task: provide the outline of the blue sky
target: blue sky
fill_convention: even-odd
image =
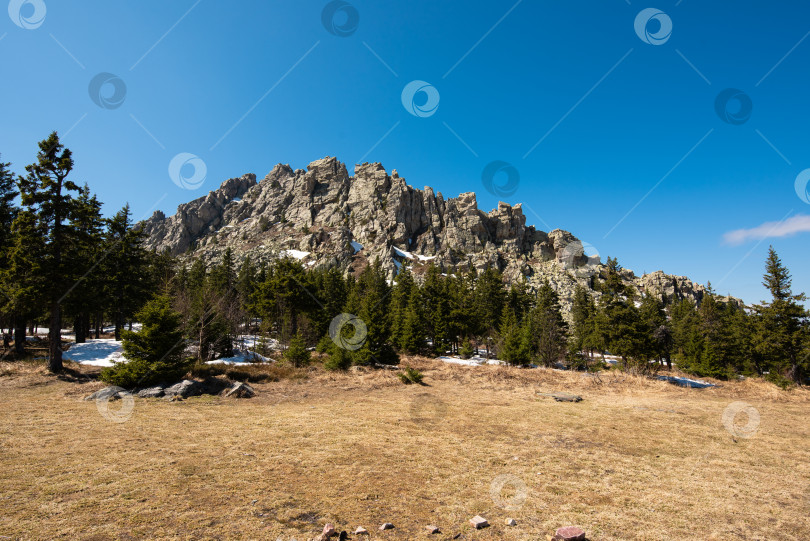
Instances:
[[[260,179],[279,161],[303,169],[310,161],[333,154],[349,166],[361,161],[380,161],[419,188],[430,185],[448,197],[475,190],[482,210],[494,208],[499,200],[525,204],[527,222],[545,230],[562,227],[639,274],[659,269],[691,278],[753,303],[767,297],[760,280],[768,244],[772,243],[794,275],[794,289],[810,292],[808,205],[795,190],[796,177],[810,166],[810,102],[807,98],[810,58],[810,6],[804,1],[771,2],[594,0],[589,2],[505,1],[353,1],[337,7],[329,29],[322,22],[326,1],[247,1],[235,5],[214,0],[104,1],[11,0],[8,17],[0,17],[0,51],[4,84],[0,86],[0,155],[18,172],[35,158],[36,142],[57,129],[77,159],[74,180],[88,183],[104,202],[109,215],[129,201],[136,218],[148,216],[155,207],[172,214],[177,205],[215,189],[224,179],[253,171]],[[421,117],[403,107],[402,90],[415,79],[431,85],[440,101]],[[180,153],[194,154],[205,166],[205,178],[191,178],[185,190],[169,176],[169,162]],[[486,189],[481,172],[496,159],[512,165],[520,179],[512,194],[502,173]],[[728,88],[739,89],[738,97],[716,111],[716,97]],[[91,99],[91,80],[108,81]],[[738,110],[746,95],[752,105],[750,115]],[[409,102],[424,109],[424,92]],[[195,169],[187,164],[181,173],[190,178]]]

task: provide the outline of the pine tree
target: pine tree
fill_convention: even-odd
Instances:
[[[365,324],[367,328],[367,335],[362,347],[352,352],[353,363],[357,365],[366,365],[375,363],[386,364],[397,364],[399,359],[391,344],[389,312],[388,307],[390,289],[378,259],[372,264],[366,267],[362,274],[347,303],[347,308],[356,310],[356,314]]]
[[[106,256],[103,261],[104,271],[107,278],[107,285],[109,309],[112,314],[115,327],[115,339],[120,340],[125,321],[133,315],[150,295],[148,253],[142,246],[144,234],[139,228],[133,227],[128,203],[108,221],[107,230],[105,234],[105,250]]]
[[[284,353],[284,359],[295,367],[300,367],[308,365],[311,358],[310,353],[306,348],[306,344],[303,337],[299,331],[291,339],[289,347]]]
[[[477,327],[474,331],[476,335],[484,337],[487,347],[487,358],[489,357],[491,336],[495,334],[500,326],[500,319],[505,301],[506,295],[501,273],[489,266],[476,280],[475,289],[475,307]]]
[[[534,349],[537,353],[539,361],[547,366],[551,366],[563,358],[567,348],[567,342],[568,326],[562,316],[558,295],[546,280],[538,290],[536,304],[531,314]]]
[[[791,289],[792,279],[789,271],[782,263],[773,247],[771,245],[766,263],[766,271],[763,277],[763,285],[770,291],[772,298],[771,302],[763,302],[755,308],[757,315],[758,326],[756,349],[763,358],[769,371],[774,375],[770,378],[778,382],[776,374],[794,383],[803,384],[804,376],[810,366],[810,349],[810,315],[801,303],[807,299],[804,293],[793,294]]]
[[[73,263],[78,279],[68,291],[65,301],[65,313],[72,317],[76,343],[83,343],[90,334],[90,317],[104,310],[103,295],[103,275],[100,263],[104,255],[101,249],[101,241],[104,221],[101,214],[101,204],[95,195],[91,195],[89,188],[85,184],[75,201],[75,208],[70,221],[70,229],[71,237],[65,255],[66,259]]]
[[[14,312],[11,302],[10,290],[13,282],[8,282],[10,267],[11,250],[14,245],[12,227],[18,211],[14,201],[18,194],[14,181],[13,175],[9,169],[11,163],[4,163],[0,161],[0,329],[6,326],[13,326]],[[4,334],[3,338],[4,346],[8,343],[8,339]]]
[[[391,338],[392,342],[397,349],[406,350],[404,343],[405,323],[409,308],[414,295],[418,295],[418,287],[415,283],[412,275],[408,269],[404,269],[397,274],[397,282],[392,291],[391,296],[390,308],[391,322]]]
[[[423,285],[420,289],[419,296],[425,332],[432,344],[433,353],[440,355],[444,353],[450,337],[449,332],[449,316],[450,309],[445,284],[438,267],[431,264],[426,273]]]
[[[43,237],[45,246],[41,268],[44,290],[49,316],[49,369],[53,372],[60,372],[63,368],[62,359],[61,336],[63,297],[74,281],[76,276],[70,263],[64,258],[70,233],[67,223],[74,210],[74,200],[70,192],[79,192],[79,187],[67,178],[74,166],[71,151],[60,143],[57,133],[53,132],[50,136],[38,144],[39,150],[36,163],[26,166],[27,175],[18,179],[22,204],[36,219],[35,227]]]
[[[571,330],[571,340],[570,345],[571,353],[578,355],[585,351],[590,351],[594,349],[598,346],[594,337],[594,320],[596,312],[596,307],[592,296],[584,287],[577,285],[574,294],[572,305],[572,314],[573,326]]]
[[[170,298],[160,295],[149,302],[135,315],[142,326],[140,332],[124,331],[122,335],[123,353],[128,362],[116,364],[103,370],[101,374],[101,379],[112,384],[128,388],[151,385],[161,382],[171,382],[183,376],[189,365],[183,359],[183,335],[181,325],[182,316],[171,308]]]

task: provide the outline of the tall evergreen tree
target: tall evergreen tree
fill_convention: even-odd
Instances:
[[[101,214],[101,204],[95,195],[91,195],[89,188],[85,184],[75,201],[75,208],[70,221],[71,240],[65,254],[66,259],[72,262],[78,278],[68,291],[65,308],[66,314],[73,318],[76,343],[83,343],[90,333],[90,316],[98,313],[104,309],[103,296],[102,268],[99,264],[102,257],[102,234],[104,221]]]
[[[544,281],[538,291],[536,305],[532,311],[531,315],[534,339],[534,348],[537,353],[539,361],[545,365],[550,366],[559,361],[564,357],[567,345],[568,326],[562,316],[557,293],[551,286],[548,281]]]
[[[45,238],[44,259],[41,268],[45,296],[49,313],[49,368],[53,373],[63,370],[61,340],[62,312],[62,299],[76,277],[71,264],[64,258],[70,233],[67,223],[74,211],[74,199],[70,192],[79,192],[79,187],[67,178],[74,166],[71,151],[62,145],[56,132],[38,144],[39,149],[36,162],[26,167],[27,175],[18,179],[22,204],[36,219],[36,228]]]
[[[0,160],[0,329],[6,326],[13,327],[13,310],[11,305],[10,284],[6,282],[10,268],[10,251],[14,243],[12,236],[12,226],[17,214],[18,210],[13,203],[18,194],[12,173],[9,169],[11,163],[4,163]],[[4,345],[8,342],[7,337],[3,335]]]
[[[139,228],[133,227],[128,203],[109,220],[105,237],[105,246],[106,256],[103,263],[107,280],[110,310],[115,328],[115,339],[120,340],[125,321],[133,316],[150,296],[148,253],[143,247],[143,233]]]
[[[810,315],[801,303],[807,299],[805,293],[793,294],[792,289],[792,279],[789,271],[782,263],[772,245],[766,261],[766,269],[763,279],[763,285],[770,291],[772,298],[770,302],[763,302],[755,307],[758,321],[757,343],[756,348],[758,352],[765,360],[766,365],[771,373],[775,372],[795,383],[802,384],[810,363]]]

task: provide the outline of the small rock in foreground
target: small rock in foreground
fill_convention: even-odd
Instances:
[[[512,518],[507,518],[505,522],[507,526],[516,526],[517,524],[516,520]]]
[[[558,528],[555,533],[554,539],[560,541],[585,541],[585,532],[581,529],[577,527],[571,526]]]
[[[391,523],[387,522],[385,523],[383,523],[379,528],[379,530],[384,530],[393,529],[394,527],[395,526]]]
[[[229,389],[224,392],[224,397],[243,398],[251,398],[255,396],[255,390],[248,384],[241,382],[236,383]]]
[[[471,524],[475,529],[480,529],[488,527],[489,525],[488,521],[484,518],[478,515],[469,520]]]
[[[358,526],[356,530],[354,532],[355,535],[367,535],[369,534],[367,530],[361,526]]]
[[[440,533],[440,531],[438,527],[433,525],[427,525],[426,528],[427,529],[429,534],[436,534]]]
[[[129,393],[123,388],[115,386],[109,386],[95,392],[85,398],[86,401],[95,400],[116,400]]]

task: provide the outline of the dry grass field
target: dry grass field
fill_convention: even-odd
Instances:
[[[690,389],[616,373],[603,374],[600,380],[584,374],[488,366],[471,368],[415,358],[406,362],[424,372],[426,385],[403,385],[392,370],[334,374],[313,368],[305,378],[254,385],[259,395],[251,400],[198,397],[179,402],[137,398],[126,422],[112,422],[100,413],[96,403],[81,399],[104,384],[74,377],[94,370],[70,364],[75,375],[56,379],[34,363],[0,363],[0,539],[310,539],[328,522],[351,533],[359,524],[371,531],[370,539],[454,539],[545,540],[558,526],[577,525],[588,531],[588,540],[667,539],[810,540],[810,391],[783,391],[760,381],[727,382],[710,389]],[[727,429],[722,415],[731,403],[748,402],[760,417],[739,414]],[[583,396],[581,403],[556,402],[535,393],[566,390]],[[491,527],[476,532],[467,521],[477,513],[489,519]],[[443,532],[431,537],[424,528],[431,523]],[[382,522],[393,522],[394,530],[377,531]],[[506,517],[517,519],[517,527],[505,526]],[[122,401],[109,404],[114,416]]]

